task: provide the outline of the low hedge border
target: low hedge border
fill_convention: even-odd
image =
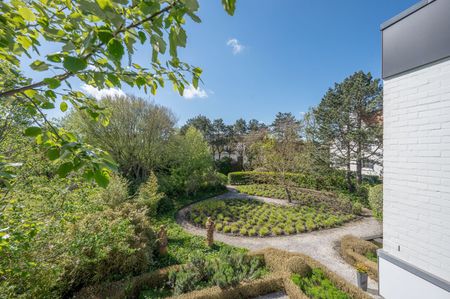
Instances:
[[[104,299],[106,298],[111,299],[138,298],[141,291],[145,288],[157,288],[164,284],[168,279],[169,272],[180,267],[179,265],[175,265],[139,275],[131,278],[113,282],[108,282],[96,285],[86,287],[79,291],[73,298],[86,299]]]
[[[352,299],[370,299],[370,296],[355,286],[345,280],[330,270],[322,264],[308,256],[298,253],[294,253],[273,248],[267,248],[262,250],[250,252],[249,255],[264,258],[266,266],[273,272],[263,278],[248,282],[243,282],[232,288],[222,289],[216,286],[195,291],[177,296],[169,297],[172,299],[221,299],[252,298],[278,291],[285,291],[290,299],[309,299],[297,285],[292,281],[291,277],[293,273],[301,274],[306,265],[310,268],[320,268],[336,287],[347,293]],[[141,290],[145,288],[154,288],[159,287],[167,281],[169,272],[180,266],[172,266],[157,271],[140,275],[130,279],[88,287],[80,291],[74,298],[102,299],[105,298],[113,299],[124,298],[138,298]]]
[[[374,280],[378,281],[378,265],[374,262],[368,259],[365,255],[368,251],[376,254],[378,247],[374,244],[368,241],[359,238],[352,235],[346,235],[341,239],[340,246],[340,253],[344,260],[350,264],[354,266],[356,263],[360,263],[364,265],[368,268],[368,275]]]
[[[263,255],[267,265],[271,271],[285,273],[281,275],[284,282],[284,289],[289,297],[292,299],[309,299],[298,286],[293,283],[291,279],[292,273],[290,269],[299,268],[300,265],[293,265],[293,263],[299,263],[302,261],[312,269],[315,268],[320,268],[335,286],[348,294],[352,299],[367,299],[371,298],[368,294],[345,280],[322,264],[308,256],[298,253],[294,253],[282,250],[270,248],[255,252],[250,254],[258,254]]]

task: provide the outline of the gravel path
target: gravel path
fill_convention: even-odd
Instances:
[[[356,271],[343,260],[336,249],[338,247],[339,241],[344,235],[350,234],[360,237],[367,237],[382,234],[382,225],[372,217],[365,217],[360,220],[347,223],[340,227],[307,233],[288,236],[270,237],[263,238],[257,237],[248,237],[232,236],[215,232],[214,236],[215,240],[239,247],[243,247],[252,250],[260,249],[268,247],[272,247],[305,254],[313,257],[344,278],[348,281],[356,285]],[[237,192],[231,187],[229,187],[230,192],[214,197],[216,199],[251,198],[274,204],[288,205],[288,203],[284,200],[245,195]],[[189,210],[191,206],[187,206],[178,212],[177,217],[177,221],[184,229],[193,234],[203,236],[206,234],[205,230],[194,226],[186,220],[186,214]],[[369,278],[369,287],[368,292],[376,297],[378,290],[378,284]],[[282,297],[273,297],[276,298],[284,298]]]

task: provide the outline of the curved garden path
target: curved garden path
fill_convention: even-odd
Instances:
[[[329,229],[294,235],[275,237],[247,237],[233,236],[215,232],[214,236],[215,240],[238,247],[243,247],[252,250],[260,249],[268,247],[272,247],[290,251],[302,253],[313,257],[344,278],[348,281],[356,285],[356,271],[342,259],[338,252],[337,248],[340,240],[344,235],[351,234],[361,238],[378,235],[382,233],[382,225],[372,217],[368,216],[356,221],[350,222],[336,228]],[[224,199],[247,198],[260,200],[268,203],[284,205],[290,205],[285,200],[246,195],[238,192],[232,186],[228,186],[229,192],[215,197],[213,199]],[[184,229],[193,234],[203,236],[207,233],[204,229],[194,226],[186,220],[186,214],[193,204],[180,210],[177,214],[177,221]],[[368,292],[373,295],[378,294],[378,284],[369,278],[369,288]]]

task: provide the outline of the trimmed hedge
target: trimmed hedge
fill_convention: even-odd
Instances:
[[[368,197],[369,205],[375,218],[381,221],[383,217],[383,186],[382,184],[371,187],[369,190],[368,195]]]
[[[339,289],[347,293],[352,299],[367,299],[371,298],[369,295],[357,287],[348,282],[335,273],[330,270],[322,264],[308,256],[298,253],[294,253],[273,248],[267,248],[262,250],[250,253],[254,255],[260,255],[264,256],[266,264],[274,273],[279,273],[283,278],[284,289],[289,297],[291,299],[310,299],[291,279],[291,274],[290,269],[294,268],[299,269],[302,267],[298,265],[293,266],[292,263],[304,263],[312,269],[316,268],[320,268],[328,279]],[[300,259],[293,259],[293,257],[300,257]]]
[[[331,175],[326,176],[310,174],[290,173],[286,174],[287,179],[293,184],[298,187],[303,188],[321,190],[346,190],[347,188],[345,177],[341,172],[336,171]],[[228,174],[228,180],[229,184],[234,185],[266,184],[272,184],[277,182],[277,177],[281,174],[273,172],[259,172],[251,171],[249,172],[233,172]]]
[[[346,235],[341,239],[340,250],[341,255],[344,259],[346,261],[353,266],[358,263],[365,265],[368,269],[368,273],[370,277],[377,281],[378,281],[378,264],[368,259],[365,255],[370,252],[376,255],[377,248],[379,247],[370,242],[351,235]]]
[[[217,286],[196,291],[169,298],[188,299],[220,299],[253,298],[270,293],[284,290],[291,299],[310,299],[291,279],[292,274],[307,275],[310,269],[318,268],[322,270],[327,278],[339,289],[347,293],[352,299],[370,299],[370,296],[355,286],[345,280],[314,259],[305,255],[272,248],[267,248],[262,250],[252,252],[248,254],[253,257],[257,256],[263,258],[267,267],[272,271],[272,273],[260,279],[252,281],[239,283],[236,287],[222,289]],[[78,293],[74,298],[83,298],[94,299],[109,298],[113,299],[124,298],[138,298],[140,291],[145,288],[157,288],[162,286],[168,279],[168,272],[180,266],[174,266],[149,273],[147,273],[133,278],[112,283],[107,283],[95,286],[85,288]]]

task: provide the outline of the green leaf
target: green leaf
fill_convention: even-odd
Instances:
[[[106,28],[103,28],[97,32],[98,37],[102,43],[106,44],[113,38],[113,34],[112,31]]]
[[[30,66],[33,70],[38,71],[44,71],[48,70],[50,65],[40,60],[35,60],[34,62],[30,64]]]
[[[191,12],[194,12],[198,10],[199,6],[198,1],[196,0],[184,0],[186,8]]]
[[[54,78],[45,78],[43,81],[47,84],[50,89],[54,89],[58,88],[61,84],[62,83],[58,80]]]
[[[36,20],[36,17],[32,10],[27,7],[20,7],[18,10],[19,15],[20,15],[27,21],[32,22]]]
[[[58,175],[62,178],[66,177],[72,170],[73,168],[73,163],[71,162],[67,162],[60,165],[57,171]]]
[[[47,55],[47,60],[49,60],[49,61],[58,63],[62,61],[61,56],[61,54],[57,53],[53,54],[51,54]]]
[[[68,104],[65,102],[61,102],[60,106],[60,110],[63,112],[67,111],[68,107]]]
[[[47,152],[47,157],[52,161],[58,159],[60,156],[60,150],[58,148],[54,147],[50,148]]]
[[[121,41],[115,38],[110,40],[107,45],[107,50],[111,58],[116,61],[120,61],[124,54],[124,49],[123,45]]]
[[[236,5],[236,0],[222,0],[222,5],[223,3],[224,8],[229,15],[233,16],[235,11]]]
[[[97,3],[102,10],[104,10],[108,8],[112,8],[112,4],[111,1],[107,0],[97,0]]]
[[[64,68],[73,73],[83,70],[87,68],[87,61],[81,58],[69,56],[65,56],[63,64]]]
[[[37,136],[42,133],[42,129],[39,127],[29,127],[25,129],[24,134],[27,136],[33,137]]]
[[[39,106],[43,109],[54,109],[55,107],[55,105],[51,102],[44,102]]]
[[[95,171],[94,175],[94,179],[98,185],[104,188],[108,186],[109,182],[109,176],[108,172],[103,169],[104,170],[99,170]]]
[[[144,44],[147,38],[145,32],[141,31],[139,31],[138,34],[139,39],[142,45],[143,44]]]

